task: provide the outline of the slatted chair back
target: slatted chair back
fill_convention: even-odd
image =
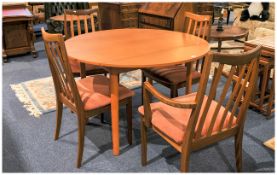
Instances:
[[[95,32],[95,23],[93,14],[96,13],[98,14],[98,10],[96,9],[87,9],[83,10],[64,10],[64,21],[69,21],[70,25],[69,29],[68,26],[67,22],[64,22],[64,33],[67,39],[75,36],[75,27],[77,24],[77,33],[78,35],[82,34],[82,30],[83,31],[86,33],[90,32],[89,29],[91,29],[92,32]]]
[[[185,24],[187,24],[185,31],[185,33],[191,34],[207,40],[209,39],[211,24],[212,19],[211,16],[207,15],[200,15],[189,12],[185,12]]]
[[[64,42],[63,36],[60,34],[50,34],[46,32],[45,31],[43,27],[42,29],[42,36],[44,41],[46,53],[47,53],[49,64],[53,79],[56,93],[56,98],[63,102],[74,109],[83,109],[81,105],[82,105],[75,80],[74,80],[70,65],[68,61],[68,58]]]
[[[194,126],[195,129],[194,140],[201,139],[220,134],[236,127],[243,129],[246,114],[252,94],[255,87],[258,71],[258,61],[260,54],[261,47],[259,46],[254,49],[244,53],[238,54],[226,54],[214,53],[213,58],[213,62],[219,63],[215,68],[214,73],[207,97],[205,102],[201,108],[202,112]],[[210,105],[215,101],[215,105]]]
[[[192,35],[197,36],[208,41],[209,39],[211,27],[212,19],[212,17],[208,15],[200,15],[189,12],[185,12],[185,21],[186,27],[184,32]],[[200,69],[199,64],[200,66],[199,59],[196,63],[195,70],[200,71]],[[203,68],[201,65],[201,72]]]

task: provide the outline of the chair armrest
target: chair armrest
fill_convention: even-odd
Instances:
[[[173,99],[171,99],[165,96],[160,93],[148,82],[144,82],[143,91],[143,98],[144,104],[143,102],[144,107],[144,111],[145,125],[148,127],[152,126],[151,125],[152,113],[150,103],[150,94],[152,95],[160,101],[168,105],[178,108],[195,108],[196,106],[196,102],[194,101],[189,100],[187,101],[180,101]]]
[[[144,88],[149,92],[156,98],[160,101],[168,105],[179,108],[194,108],[196,106],[196,102],[194,101],[189,100],[187,101],[181,101],[169,98],[165,96],[160,93],[148,82],[144,82]]]

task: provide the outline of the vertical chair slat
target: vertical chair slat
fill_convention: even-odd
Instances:
[[[198,25],[198,21],[195,20],[194,23],[194,27],[192,35],[196,35],[196,30]]]
[[[188,27],[186,33],[190,33],[191,28],[192,24],[192,20],[193,19],[189,18],[189,22]]]
[[[69,37],[69,35],[67,25],[68,24],[67,21],[68,19],[66,14],[64,14],[64,33],[67,40]]]
[[[74,102],[74,98],[71,92],[71,89],[69,85],[69,82],[65,75],[67,71],[68,73],[69,69],[71,69],[69,65],[67,64],[66,63],[61,54],[61,52],[60,48],[56,45],[56,47],[55,48],[61,61],[63,65],[63,66],[66,70],[65,69],[63,74],[61,74],[61,75],[65,81],[65,85],[67,89],[68,94],[69,92],[68,96],[69,94],[68,98],[72,101],[70,102]]]
[[[90,14],[91,24],[92,28],[92,32],[95,32],[95,27],[93,14]]]
[[[223,128],[225,120],[229,111],[230,106],[231,107],[233,100],[237,94],[239,90],[240,84],[241,83],[236,83],[232,93],[231,92],[231,96],[230,96],[225,108],[225,110],[224,110],[222,118],[219,125],[219,130],[220,132]],[[243,76],[243,74],[239,74],[238,82],[240,82],[242,80]],[[241,70],[242,71],[244,72],[246,68],[246,66],[243,66]]]
[[[209,25],[207,20],[206,22],[205,20],[204,24],[204,28],[202,37],[204,40],[206,36],[207,37],[206,35],[208,34],[205,32],[207,32],[206,28],[207,30],[207,25]]]
[[[203,21],[200,21],[200,26],[198,31],[198,37],[201,37],[201,33],[202,33],[202,26],[203,26]],[[205,28],[204,28],[205,29]],[[202,36],[203,37],[203,36]]]
[[[224,65],[222,64],[220,64],[217,71],[213,82],[212,83],[209,94],[207,101],[202,114],[200,117],[195,136],[196,138],[200,138],[201,136],[202,131],[206,118],[211,103],[216,94],[217,85],[219,82],[223,69]]]
[[[71,37],[74,37],[74,24],[73,15],[70,15],[70,27],[71,33]]]
[[[88,33],[88,26],[87,19],[87,15],[84,15],[84,23],[85,33]]]
[[[240,88],[238,96],[237,96],[233,107],[231,113],[230,119],[228,123],[228,126],[226,127],[230,128],[232,125],[232,124],[234,117],[236,111],[238,107],[242,97],[245,89],[247,85],[249,79],[252,72],[252,70],[254,66],[254,63],[253,60],[247,70],[247,73],[244,79],[243,84]],[[246,73],[241,71],[241,72],[239,73],[244,74]]]
[[[81,33],[81,30],[80,17],[81,16],[77,15],[77,21],[78,35],[82,34]]]
[[[232,80],[233,75],[235,72],[235,67],[233,66],[232,65],[231,70],[229,76],[227,79],[227,80],[222,91],[222,95],[221,93],[220,98],[217,104],[216,108],[212,117],[210,125],[207,132],[207,136],[211,136],[217,117],[218,113],[219,112],[222,105],[224,101],[229,88],[231,83],[233,79]]]

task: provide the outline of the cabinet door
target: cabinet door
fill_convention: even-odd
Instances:
[[[23,47],[27,47],[29,46],[28,37],[28,33],[27,29],[28,25],[28,21],[21,21],[19,22],[14,22],[4,23],[3,28],[3,32],[4,36],[5,44],[6,49],[18,48]]]

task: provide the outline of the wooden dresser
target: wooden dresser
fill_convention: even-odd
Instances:
[[[184,32],[185,23],[184,12],[187,11],[199,14],[211,15],[212,17],[213,11],[213,4],[211,3],[144,3],[140,8],[138,14],[139,17],[138,22],[139,28],[150,28],[159,29],[172,30]]]
[[[138,10],[140,6],[140,3],[98,3],[98,5],[100,16],[101,29],[104,30],[112,29],[125,28],[137,28],[138,26]]]
[[[3,43],[2,53],[4,61],[5,62],[7,62],[7,57],[9,56],[31,52],[33,56],[33,57],[37,57],[36,51],[35,50],[34,43],[35,37],[33,29],[33,16],[32,14],[24,4],[18,4],[14,5],[8,4],[10,5],[4,5],[2,14],[3,18],[3,37],[2,41]]]

